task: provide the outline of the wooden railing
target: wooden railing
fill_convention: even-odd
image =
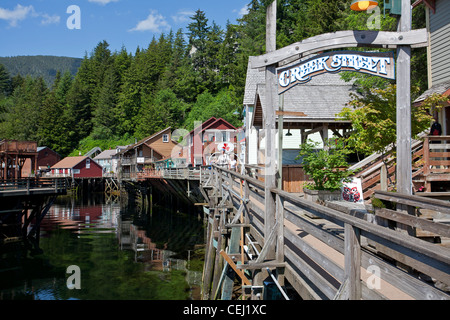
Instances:
[[[228,228],[233,227],[248,227],[251,235],[260,246],[259,250],[253,251],[253,259],[235,267],[241,269],[285,268],[284,274],[289,282],[304,299],[450,299],[448,293],[439,289],[432,283],[421,280],[417,275],[418,271],[446,285],[450,286],[450,249],[440,246],[374,223],[369,217],[374,215],[367,213],[365,220],[312,202],[278,189],[270,189],[270,194],[276,200],[276,212],[265,212],[264,183],[256,179],[213,166],[213,176],[209,180],[221,199],[217,207],[223,206],[228,196],[229,204],[234,206],[235,217],[222,217],[220,222],[214,224],[218,229],[221,224]],[[266,230],[265,222],[277,217],[272,230]],[[228,248],[228,252],[232,255],[243,251],[236,248]],[[224,234],[222,230],[213,230],[209,235],[219,235]],[[275,255],[269,258],[270,248],[274,249]],[[439,203],[439,208],[447,208],[447,204]],[[410,268],[413,272],[405,272],[405,268]],[[210,221],[215,219],[211,213]],[[247,243],[249,248],[255,245]],[[411,196],[415,199],[423,197]]]
[[[450,180],[450,136],[422,136],[420,140],[413,141],[412,146],[412,151],[413,171],[412,176],[415,190],[419,190],[421,186],[425,186],[425,191],[431,191],[430,184],[434,181],[446,181]],[[395,159],[390,152],[383,156],[380,154],[375,154],[365,159],[359,163],[351,167],[352,170],[360,170],[356,173],[356,177],[361,178],[364,197],[367,200],[373,195],[376,190],[388,191],[394,189],[396,178],[395,174],[396,172]]]
[[[41,190],[45,189],[54,192],[58,193],[65,192],[67,187],[65,179],[39,178],[26,178],[22,179],[16,179],[0,180],[0,192],[5,191],[23,191],[29,193],[34,190]]]
[[[204,166],[202,167],[192,167],[172,168],[150,169],[146,168],[136,174],[138,179],[154,178],[171,179],[177,179],[186,180],[184,179],[193,180],[200,180],[201,170],[207,170],[210,166]]]
[[[446,181],[450,180],[450,136],[426,136],[424,139],[424,148],[423,160],[424,164],[423,171],[423,175],[425,179],[425,187],[427,191],[430,191],[430,183],[433,181]]]

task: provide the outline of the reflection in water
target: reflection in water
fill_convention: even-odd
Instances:
[[[151,213],[139,213],[133,205],[119,202],[106,204],[103,197],[94,197],[82,202],[66,197],[58,199],[42,222],[39,252],[26,250],[18,243],[0,249],[0,299],[38,299],[42,300],[75,299],[89,300],[102,299],[124,299],[176,300],[197,299],[201,280],[203,254],[197,249],[202,247],[204,234],[202,220],[193,215],[176,212],[165,207],[154,207]],[[71,274],[66,273],[67,267],[76,264],[80,269],[81,289],[67,289],[67,280]]]

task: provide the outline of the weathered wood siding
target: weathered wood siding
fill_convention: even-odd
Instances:
[[[432,80],[432,84],[435,85],[450,79],[450,56],[449,52],[450,32],[450,1],[446,0],[436,0],[436,11],[434,14],[430,9],[430,22],[431,44],[431,58]]]
[[[146,144],[158,152],[165,157],[170,157],[173,149],[176,145],[171,139],[171,134],[170,130],[168,130],[163,132],[159,135],[149,140]],[[163,137],[164,133],[168,135],[168,142],[163,142]]]
[[[282,170],[283,178],[283,190],[288,192],[295,193],[302,193],[303,191],[304,184],[311,181],[305,173],[302,165],[288,165],[283,167],[283,172]]]

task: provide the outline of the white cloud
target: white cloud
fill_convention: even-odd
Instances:
[[[191,17],[195,15],[195,12],[190,10],[180,10],[177,14],[171,17],[176,24],[180,24],[189,21]]]
[[[29,17],[36,18],[42,18],[41,23],[43,25],[47,25],[57,23],[60,21],[60,16],[56,15],[50,15],[46,13],[42,13],[36,12],[32,5],[26,7],[19,4],[12,10],[0,8],[0,20],[4,20],[8,21],[11,27],[16,27],[19,21],[22,21]]]
[[[90,2],[97,3],[103,5],[105,5],[112,2],[116,2],[119,0],[87,0]]]
[[[170,29],[170,25],[169,25],[164,17],[155,10],[151,10],[150,14],[149,15],[145,20],[138,22],[138,24],[133,28],[128,31],[145,31],[160,32],[164,29]]]
[[[239,14],[240,16],[244,16],[244,15],[248,14],[249,10],[248,9],[248,5],[245,5],[244,7],[240,9]]]
[[[19,21],[26,19],[29,14],[33,14],[34,13],[34,9],[32,5],[26,7],[19,4],[12,10],[4,9],[5,8],[0,8],[0,19],[3,20],[9,21],[10,26],[15,27]]]
[[[51,16],[47,14],[41,14],[42,19],[43,18],[41,22],[42,25],[56,24],[60,22],[60,16],[55,15]]]

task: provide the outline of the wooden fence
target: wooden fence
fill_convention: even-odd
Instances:
[[[66,179],[40,178],[24,178],[22,179],[16,179],[0,180],[0,194],[4,195],[21,193],[28,194],[35,192],[44,192],[65,193],[67,186]]]
[[[253,299],[258,296],[254,294],[262,284],[258,275],[269,269],[271,274],[275,273],[282,288],[285,280],[304,299],[450,299],[449,292],[441,289],[450,286],[450,250],[437,244],[427,242],[405,233],[376,223],[376,216],[370,212],[366,212],[363,219],[307,200],[279,189],[272,189],[270,194],[276,201],[276,212],[265,212],[264,183],[251,177],[213,166],[212,172],[208,173],[208,178],[202,179],[204,188],[209,191],[209,226],[204,280],[205,284],[204,299],[217,298],[221,289],[221,299],[230,299],[230,281],[223,280],[224,268],[232,267],[241,278],[244,288],[251,287]],[[416,219],[412,224],[420,222],[420,226],[447,235],[449,227],[432,221],[425,222]],[[448,202],[434,202],[433,209],[448,210]],[[272,229],[267,229],[264,222],[275,217],[275,223]],[[413,196],[408,201],[420,199],[420,204],[425,205],[421,197]],[[221,257],[235,258],[223,261]],[[408,205],[418,205],[415,201]],[[248,270],[244,274],[238,270]]]

